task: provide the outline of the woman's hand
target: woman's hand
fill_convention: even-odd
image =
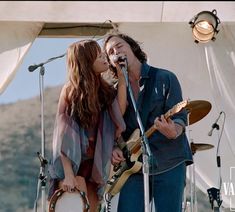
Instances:
[[[70,192],[74,192],[77,185],[76,179],[74,175],[72,174],[67,174],[62,182],[61,186],[64,192],[65,191]]]
[[[75,192],[75,189],[77,189],[77,190],[85,192],[87,195],[87,188],[85,178],[81,176],[75,176],[77,177],[70,175],[72,176],[68,176],[68,174],[63,181],[62,181],[60,186],[63,190],[64,191],[68,192],[72,193],[70,192]]]
[[[74,192],[76,187],[79,191],[84,191],[87,195],[87,189],[86,185],[85,178],[81,176],[74,176],[70,159],[69,159],[63,154],[61,154],[61,160],[63,165],[65,176],[65,177],[63,181],[61,181],[60,187],[65,191],[70,192]]]

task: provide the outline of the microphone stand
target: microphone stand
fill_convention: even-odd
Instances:
[[[44,64],[46,64],[56,59],[64,57],[66,54],[61,55],[56,57],[53,57],[42,63],[36,65],[32,65],[28,67],[29,72],[33,72],[35,70],[39,67],[41,67],[42,68]],[[44,74],[45,73],[40,74],[43,76]]]
[[[136,115],[137,120],[141,133],[142,139],[141,140],[142,152],[143,150],[142,156],[143,162],[142,169],[144,177],[144,197],[145,203],[144,201],[145,208],[145,212],[149,212],[150,211],[149,202],[149,159],[151,156],[151,152],[145,132],[139,113],[137,109],[136,103],[134,97],[133,92],[128,79],[127,66],[127,60],[125,60],[125,65],[120,65],[125,78],[126,84],[128,88],[129,93],[131,98],[132,104],[134,108]]]
[[[65,54],[62,55],[57,57],[50,58],[45,62],[44,62],[37,65],[32,65],[28,67],[28,69],[31,73],[39,67],[40,67],[40,73],[39,71],[40,77],[40,84],[39,82],[40,90],[41,110],[41,150],[42,154],[41,155],[38,151],[37,154],[40,161],[40,171],[38,179],[37,190],[36,198],[34,204],[34,212],[37,212],[37,204],[39,193],[40,187],[41,187],[42,207],[42,212],[46,212],[46,197],[45,193],[46,185],[46,180],[47,178],[45,174],[46,164],[48,163],[46,159],[44,158],[45,156],[45,140],[44,121],[44,97],[43,93],[44,89],[44,75],[45,71],[44,64],[48,63],[58,58],[65,56]]]
[[[210,202],[212,210],[220,212],[220,207],[222,203],[224,201],[219,198],[221,197],[220,193],[222,181],[221,172],[221,161],[219,149],[221,138],[223,133],[226,116],[226,113],[223,111],[222,110],[220,114],[224,114],[224,119],[223,121],[221,133],[219,135],[219,130],[220,128],[218,124],[216,122],[213,126],[214,128],[218,130],[218,142],[216,154],[216,158],[217,166],[219,170],[219,178],[218,182],[219,186],[218,185],[219,189],[213,187],[209,189],[207,189],[207,191],[209,195]],[[217,206],[214,206],[214,200],[216,200],[217,204]]]

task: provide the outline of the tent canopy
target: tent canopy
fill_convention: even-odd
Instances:
[[[142,46],[148,55],[148,61],[153,65],[174,71],[182,85],[184,97],[188,97],[192,100],[201,99],[210,101],[212,105],[212,110],[203,120],[190,126],[190,142],[199,143],[204,142],[212,144],[216,147],[212,150],[198,153],[194,156],[197,184],[204,192],[211,186],[217,187],[218,175],[218,169],[215,162],[218,140],[215,133],[210,137],[206,134],[220,111],[224,111],[227,115],[224,131],[221,141],[220,151],[222,162],[223,183],[230,183],[230,168],[235,166],[235,145],[234,141],[235,133],[233,127],[235,123],[235,87],[234,83],[235,75],[235,6],[235,2],[211,1],[189,2],[185,1],[179,2],[158,1],[152,2],[111,1],[107,2],[79,1],[51,1],[47,2],[39,1],[34,2],[28,1],[16,2],[3,0],[0,4],[0,43],[0,93],[4,92],[5,88],[14,78],[15,74],[32,44],[37,37],[59,37],[102,36],[114,27],[143,43]],[[188,23],[191,18],[203,10],[211,11],[217,9],[217,14],[221,22],[220,31],[215,41],[204,45],[194,43],[190,27]],[[231,197],[225,194],[222,189],[223,203],[228,207],[231,202]],[[221,117],[219,124],[223,126]]]

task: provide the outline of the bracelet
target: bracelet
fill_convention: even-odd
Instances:
[[[181,135],[183,131],[183,128],[180,124],[176,123],[175,122],[175,126],[177,134],[176,135],[173,139],[175,139]]]

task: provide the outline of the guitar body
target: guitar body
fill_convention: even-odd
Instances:
[[[108,182],[105,193],[109,193],[113,196],[117,194],[125,183],[131,174],[138,172],[141,168],[142,167],[142,163],[138,161],[135,161],[134,165],[129,169],[128,169],[127,165],[123,165],[121,166],[127,167],[125,171],[124,170],[120,176],[119,176],[117,181],[113,182],[113,184],[109,184],[109,182]],[[117,174],[115,174],[119,171],[115,172],[113,172],[112,176],[116,176],[114,178],[116,179]],[[112,181],[112,177],[110,181],[111,183]]]
[[[106,193],[110,193],[113,196],[117,194],[120,190],[131,174],[136,173],[140,170],[142,166],[142,162],[138,161],[139,156],[142,154],[140,147],[137,151],[130,156],[132,157],[126,158],[126,161],[121,162],[121,163],[117,169],[116,171],[114,167],[114,169],[111,173],[111,178],[108,182],[106,189]],[[140,130],[138,129],[136,129],[132,134],[126,144],[127,152],[136,142],[136,140],[140,139]],[[116,182],[115,180],[118,178],[118,179]],[[112,182],[113,180],[113,184]]]

